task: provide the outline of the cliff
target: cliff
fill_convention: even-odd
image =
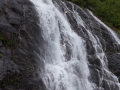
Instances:
[[[34,52],[35,50],[36,52],[38,51],[36,47],[35,42],[38,43],[42,43],[36,41],[38,31],[39,32],[39,27],[37,24],[38,20],[37,18],[37,14],[32,3],[28,0],[0,0],[0,90],[36,90],[42,87],[38,85],[41,84],[42,86],[42,82],[41,79],[38,79],[37,74],[38,69],[37,66],[40,62],[37,61],[37,58]],[[32,35],[35,38],[31,38]],[[34,44],[34,45],[32,44],[33,42]]]
[[[40,22],[38,18],[39,18],[38,14],[35,9],[34,5],[28,0],[0,0],[0,90],[46,90],[46,88],[41,78],[39,77],[42,72],[42,69],[44,69],[44,63],[40,57],[39,58],[38,53],[42,56],[43,54],[39,51],[39,47],[41,49],[45,49],[43,46],[44,40],[42,36],[41,29],[39,25]],[[86,45],[87,51],[88,56],[87,57],[90,64],[89,67],[92,75],[96,76],[89,79],[94,83],[96,83],[99,87],[99,83],[98,81],[100,78],[96,69],[97,68],[101,74],[102,70],[101,69],[100,60],[95,56],[95,52],[96,52],[87,32],[85,31],[83,26],[79,26],[77,21],[76,21],[72,11],[76,11],[81,17],[81,19],[85,22],[86,26],[90,31],[93,35],[98,37],[108,60],[108,66],[110,71],[116,75],[120,80],[120,44],[116,42],[114,38],[111,35],[111,34],[104,25],[100,24],[89,12],[87,9],[83,9],[76,5],[72,4],[66,0],[64,5],[60,0],[53,0],[54,3],[59,10],[64,14],[66,14],[66,16],[73,30],[86,41]],[[104,83],[102,87],[106,90],[111,90],[107,88],[106,81],[102,81]],[[116,89],[110,89],[112,90],[119,90],[116,86]],[[105,77],[109,79],[112,77]],[[118,35],[117,33],[118,37],[120,37],[119,33]],[[102,52],[101,50],[97,52]],[[68,50],[68,55],[70,54]]]

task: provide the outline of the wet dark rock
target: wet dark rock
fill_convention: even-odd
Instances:
[[[39,54],[40,53],[38,50],[37,45],[41,43],[41,45],[43,40],[42,37],[40,41],[39,42],[37,38],[39,38],[42,36],[36,35],[40,33],[39,27],[37,23],[39,23],[38,18],[36,15],[37,14],[32,3],[28,0],[0,0],[0,43],[0,90],[45,90],[45,86],[43,82],[39,76],[37,75],[36,74],[38,70],[38,64],[40,65],[41,63],[41,68],[43,68],[44,67],[43,61],[38,59],[34,53],[35,52]],[[34,46],[33,43],[36,43]]]
[[[5,53],[6,51],[5,47],[0,47],[0,53]]]
[[[95,69],[96,67],[92,65],[89,65],[90,70],[90,74],[95,77],[89,77],[89,79],[99,87],[100,83],[101,82],[99,82],[101,77],[100,76],[99,74],[101,73],[97,71],[100,71],[97,69]]]
[[[0,48],[2,45],[2,41],[0,41]]]
[[[114,90],[119,90],[119,88],[116,84],[115,86],[115,83],[107,80],[103,80],[103,86],[105,89],[106,90],[111,90],[109,89]],[[110,84],[107,83],[108,81],[109,83]],[[111,86],[111,87],[110,88],[110,86]]]
[[[88,59],[90,63],[90,64],[95,66],[98,67],[97,70],[99,68],[100,71],[101,64],[100,60],[94,55],[88,55]]]
[[[22,18],[21,17],[20,15],[13,12],[14,11],[9,11],[8,14],[8,22],[12,25],[20,25],[21,23]]]
[[[106,55],[107,55],[109,68],[114,74],[118,76],[118,77],[120,81],[120,76],[119,78],[120,74],[120,54],[119,53],[115,53],[107,52]]]
[[[11,26],[3,14],[1,17],[0,15],[0,31],[2,32],[6,31],[11,33],[15,33],[16,34],[17,33],[14,27]]]

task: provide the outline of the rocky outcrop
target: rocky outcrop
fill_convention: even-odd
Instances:
[[[42,43],[42,38],[40,41],[36,41],[36,39],[40,34],[40,32],[38,24],[39,23],[36,11],[35,11],[34,7],[30,1],[28,0],[0,0],[0,90],[41,90],[45,90],[44,87],[44,85],[39,74],[36,72],[39,71],[40,73],[40,69],[38,68],[37,67],[38,64],[43,64],[38,58],[36,55],[37,52],[39,56],[39,52],[37,47]],[[32,44],[33,42],[34,44],[34,45]]]
[[[120,53],[116,53],[108,52],[106,53],[108,60],[109,65],[108,63],[109,67],[109,69],[117,76],[118,76],[120,82]]]

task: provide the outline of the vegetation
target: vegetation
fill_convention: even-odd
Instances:
[[[2,87],[6,87],[8,85],[12,84],[16,84],[16,82],[20,80],[20,77],[18,76],[16,76],[8,80],[3,82],[1,85]]]
[[[0,58],[2,58],[2,54],[0,52]]]
[[[16,45],[16,40],[13,41],[8,39],[4,36],[0,34],[0,39],[6,47],[11,47],[15,45]]]
[[[105,22],[112,28],[116,28],[117,31],[118,29],[120,33],[120,9],[119,11],[120,7],[120,0],[67,0],[70,1],[79,5],[86,8],[86,7],[89,8],[99,17]]]

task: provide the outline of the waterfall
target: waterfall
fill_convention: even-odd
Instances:
[[[102,25],[110,32],[111,36],[113,36],[115,40],[118,44],[120,44],[120,40],[117,36],[113,30],[110,30],[112,29],[107,26],[100,20],[95,16],[93,14],[90,10],[87,11],[91,14],[89,15],[92,15],[94,19],[100,23]]]
[[[85,23],[81,18],[76,11],[72,10],[68,9],[64,2],[61,1],[63,5],[65,5],[66,9],[67,10],[67,9],[72,13],[79,27],[81,26],[85,29],[83,29],[87,34],[89,38],[92,43],[93,48],[95,51],[95,57],[99,59],[101,66],[100,64],[101,69],[101,73],[99,83],[100,81],[100,85],[98,86],[89,79],[91,76],[88,59],[87,57],[86,40],[75,32],[72,28],[70,24],[66,15],[67,11],[65,11],[63,14],[59,9],[61,7],[56,7],[52,0],[30,0],[35,6],[36,10],[38,13],[40,23],[39,24],[42,34],[43,39],[44,37],[44,47],[45,49],[43,53],[44,57],[43,58],[44,64],[45,66],[41,76],[40,76],[44,82],[47,89],[48,90],[106,90],[101,86],[103,85],[103,81],[107,83],[108,86],[114,85],[112,87],[116,86],[119,88],[115,90],[120,90],[118,81],[117,77],[113,75],[109,70],[108,72],[107,63],[107,59],[105,54],[102,48],[102,46],[100,42],[98,37],[91,32],[87,27]],[[111,87],[108,87],[108,90],[114,90],[109,88]],[[101,21],[96,20],[99,22]],[[108,79],[111,78],[111,80]]]

